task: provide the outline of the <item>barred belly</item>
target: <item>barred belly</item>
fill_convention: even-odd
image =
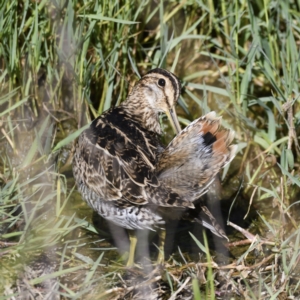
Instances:
[[[155,227],[163,227],[165,223],[164,219],[154,210],[154,207],[140,206],[134,205],[126,207],[118,207],[114,201],[106,201],[102,199],[94,192],[82,183],[78,188],[87,204],[101,216],[106,219],[121,227],[131,230],[140,229],[149,229],[155,231]]]

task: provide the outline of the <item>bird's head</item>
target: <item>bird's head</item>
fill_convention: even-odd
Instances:
[[[170,121],[175,132],[179,133],[181,130],[175,110],[175,106],[177,102],[180,95],[181,89],[181,85],[179,80],[174,74],[161,68],[157,68],[150,71],[141,78],[137,83],[133,89],[131,95],[139,94],[138,95],[141,105],[147,105],[151,109],[157,114],[161,112],[166,113]]]

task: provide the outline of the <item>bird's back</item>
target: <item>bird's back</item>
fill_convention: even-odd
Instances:
[[[156,150],[158,143],[156,135],[146,131],[136,123],[130,120],[120,107],[109,110],[93,121],[88,129],[83,132],[79,138],[75,150],[73,164],[73,171],[77,184],[83,184],[98,195],[99,199],[106,201],[114,201],[114,205],[126,205],[125,200],[131,201],[137,204],[142,204],[148,202],[143,196],[143,187],[148,184],[157,185],[157,181],[153,173],[157,155]]]
[[[75,179],[80,191],[88,204],[102,215],[107,214],[106,208],[110,208],[113,214],[122,213],[122,211],[117,211],[116,208],[120,210],[128,208],[134,208],[137,214],[143,208],[149,210],[149,216],[156,213],[155,207],[159,206],[168,207],[193,207],[193,204],[181,197],[163,182],[159,182],[156,173],[157,160],[159,151],[162,147],[159,142],[157,134],[145,129],[132,119],[122,110],[122,106],[109,110],[93,121],[88,129],[83,132],[79,138],[75,149],[73,161],[73,171]]]

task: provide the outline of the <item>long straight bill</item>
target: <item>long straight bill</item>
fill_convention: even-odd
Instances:
[[[166,112],[168,118],[171,123],[173,129],[176,134],[178,134],[181,130],[181,129],[176,112],[175,108],[174,106],[170,108],[170,110]]]

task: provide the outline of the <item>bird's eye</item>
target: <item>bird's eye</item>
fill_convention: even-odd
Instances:
[[[166,82],[165,81],[164,79],[160,78],[158,81],[158,85],[164,87]]]

